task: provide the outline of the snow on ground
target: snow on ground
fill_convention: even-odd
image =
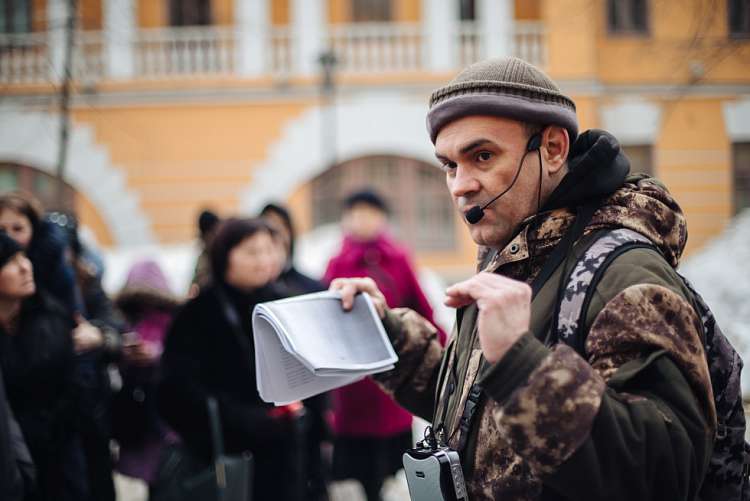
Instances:
[[[741,355],[746,364],[742,379],[743,392],[746,398],[750,397],[750,367],[746,366],[750,358],[750,209],[746,209],[735,218],[722,234],[684,262],[680,270],[692,283],[714,313],[720,327]]]

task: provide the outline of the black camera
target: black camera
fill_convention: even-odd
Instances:
[[[439,446],[433,436],[417,443],[415,448],[407,450],[403,456],[403,463],[406,475],[411,501],[464,501],[468,500],[462,469],[458,452],[446,446]]]

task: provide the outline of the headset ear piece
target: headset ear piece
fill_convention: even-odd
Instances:
[[[535,133],[529,140],[527,144],[527,151],[529,152],[537,150],[541,147],[542,137],[541,133]]]

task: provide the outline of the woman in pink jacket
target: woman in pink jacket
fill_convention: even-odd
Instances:
[[[333,391],[333,427],[335,435],[333,470],[334,479],[354,478],[363,484],[368,501],[381,500],[380,491],[385,478],[392,475],[402,467],[401,455],[408,448],[413,447],[411,430],[412,416],[369,379]],[[365,190],[350,195],[345,201],[342,225],[345,235],[340,252],[330,260],[323,281],[329,284],[333,279],[343,277],[370,277],[375,281],[385,297],[389,307],[410,307],[432,322],[432,309],[419,285],[408,255],[387,233],[389,209],[383,199],[373,191]]]
[[[156,402],[156,387],[165,336],[179,303],[177,296],[172,293],[162,269],[154,260],[144,260],[136,262],[129,271],[125,285],[114,302],[132,330],[123,335],[123,359],[120,366],[124,386],[115,397],[113,409],[113,432],[120,445],[119,460],[115,468],[122,474],[141,479],[150,485],[155,479],[157,466],[163,447],[176,440],[176,435],[168,429],[159,417]]]

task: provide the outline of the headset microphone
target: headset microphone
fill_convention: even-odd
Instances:
[[[526,149],[522,157],[513,180],[509,186],[501,193],[482,206],[476,205],[469,210],[465,215],[466,221],[470,224],[476,224],[483,218],[485,209],[509,191],[515,184],[518,178],[527,154],[533,151],[540,149],[542,140],[541,133],[537,133],[531,136],[527,144]],[[541,154],[540,156],[540,168],[541,166]]]

